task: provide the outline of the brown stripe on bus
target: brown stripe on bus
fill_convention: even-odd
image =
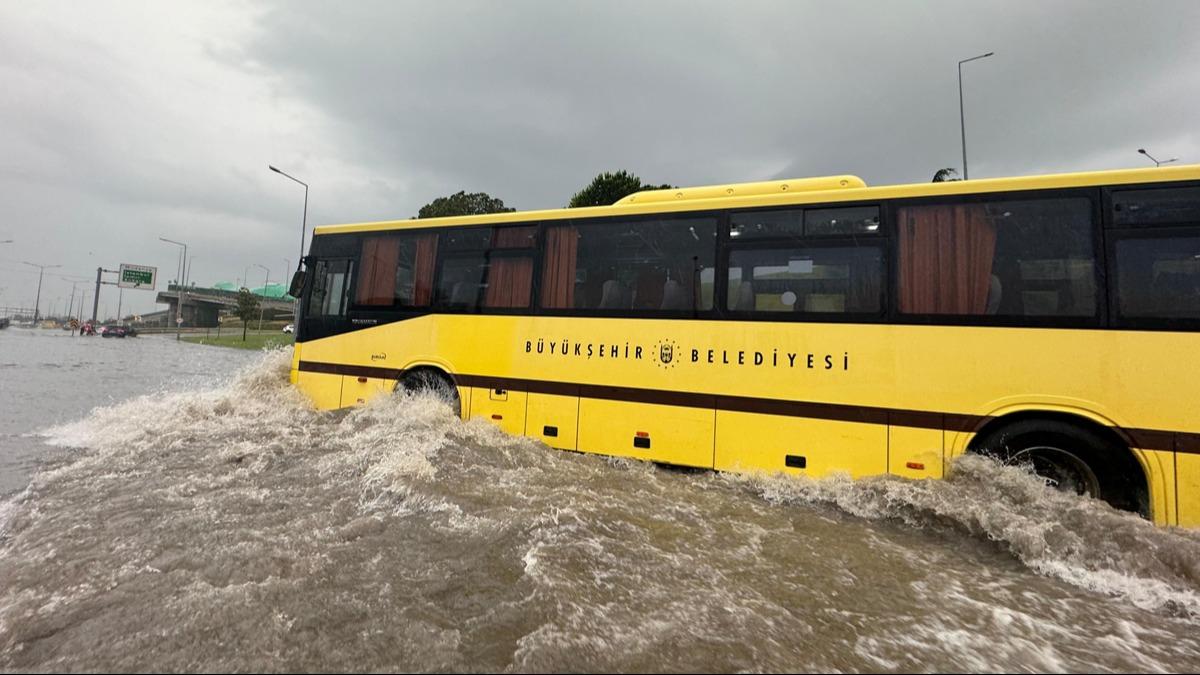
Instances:
[[[502,389],[554,395],[732,411],[826,420],[944,430],[956,432],[975,433],[994,417],[990,416],[935,412],[804,401],[794,401],[601,385],[596,385],[463,374],[451,375],[457,385],[491,389]],[[1200,434],[1148,429],[1129,429],[1114,427],[1134,448],[1200,454]],[[300,360],[299,371],[399,380],[405,371],[400,369],[327,363]]]

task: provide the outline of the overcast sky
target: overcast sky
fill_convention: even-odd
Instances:
[[[650,182],[695,185],[851,172],[874,184],[927,181],[939,167],[961,167],[956,61],[989,51],[996,55],[963,66],[970,171],[973,177],[1146,166],[1140,146],[1160,158],[1200,164],[1200,2],[686,2],[199,2],[0,2],[0,242],[0,291],[0,306],[33,304],[39,272],[22,261],[63,266],[46,272],[41,311],[67,303],[72,279],[94,279],[96,267],[132,263],[159,267],[159,288],[175,277],[178,250],[159,236],[188,243],[194,282],[263,281],[263,264],[278,281],[298,258],[304,189],[266,168],[271,163],[310,184],[308,225],[407,218],[432,199],[461,190],[486,192],[519,209],[560,207],[600,171],[626,169]],[[125,293],[125,310],[154,311],[154,292]],[[115,314],[118,292],[106,286],[100,304]]]

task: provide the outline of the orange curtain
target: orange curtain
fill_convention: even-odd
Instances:
[[[899,303],[901,312],[916,314],[941,314],[980,315],[985,314],[995,252],[996,232],[983,205],[979,204],[904,207],[898,210],[899,254]]]
[[[418,235],[414,265],[414,297],[413,304],[417,307],[425,307],[431,303],[433,286],[434,270],[438,242],[437,234],[431,234]]]
[[[574,300],[578,239],[577,229],[571,225],[546,228],[546,251],[543,272],[541,306],[547,308],[574,308]]]
[[[362,245],[355,303],[361,305],[392,305],[394,301],[396,270],[399,256],[400,240],[395,236],[364,237]]]
[[[492,308],[525,308],[529,306],[532,283],[533,259],[526,257],[503,257],[494,259],[490,262],[484,306]]]

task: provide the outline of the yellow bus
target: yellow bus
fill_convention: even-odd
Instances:
[[[400,389],[442,387],[466,418],[481,418],[556,448],[733,472],[939,478],[956,455],[981,452],[1028,464],[1060,488],[1093,496],[1166,525],[1200,525],[1200,166],[1175,167],[876,187],[846,176],[640,192],[611,206],[318,227],[296,286],[301,302],[291,379],[322,409],[353,406]]]

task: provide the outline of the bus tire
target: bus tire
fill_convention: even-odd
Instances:
[[[1145,474],[1131,451],[1116,439],[1085,424],[1077,424],[1057,419],[1026,418],[1014,421],[984,433],[972,446],[974,452],[993,457],[1006,464],[1031,466],[1034,472],[1059,490],[1104,500],[1115,508],[1149,515]]]
[[[404,373],[397,385],[397,389],[412,394],[431,393],[451,406],[454,411],[461,416],[461,402],[457,387],[449,376],[436,368],[425,367],[411,370]]]

